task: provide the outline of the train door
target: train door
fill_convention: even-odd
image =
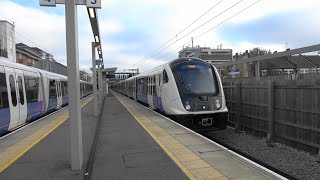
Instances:
[[[153,88],[152,83],[152,76],[149,76],[148,79],[148,87],[147,85],[148,89],[148,94],[147,98],[148,96],[148,101],[149,107],[153,109],[154,108],[153,104],[153,100],[152,89]]]
[[[57,108],[59,109],[62,105],[62,96],[61,85],[61,81],[57,79],[56,81],[56,85],[57,99]]]
[[[15,70],[12,68],[5,67],[7,84],[8,95],[10,111],[10,123],[8,129],[10,130],[20,125],[25,123],[27,116],[27,106],[26,102],[25,85],[22,70]]]
[[[137,78],[134,78],[133,81],[133,99],[136,100],[137,99],[136,94],[137,96],[137,83],[136,85],[137,81]]]
[[[157,95],[157,91],[156,78],[156,74],[152,76],[152,96],[154,109],[156,109],[158,107],[158,103],[157,98],[158,100]]]

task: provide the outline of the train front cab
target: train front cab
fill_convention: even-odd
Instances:
[[[171,101],[172,112],[169,114],[175,115],[179,122],[187,126],[190,126],[194,129],[204,130],[205,129],[226,129],[228,110],[226,106],[222,84],[218,73],[215,67],[208,63],[199,59],[193,59],[189,60],[184,59],[173,61],[170,65],[171,70],[170,77],[174,79],[175,82],[171,81],[171,86],[176,86],[178,94],[172,96],[171,99],[176,99],[175,101]],[[170,96],[169,92],[166,92],[167,96]],[[163,91],[167,91],[164,88]]]

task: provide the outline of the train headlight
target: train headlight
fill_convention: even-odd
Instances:
[[[186,110],[191,110],[191,106],[188,104],[185,106]]]
[[[217,98],[216,102],[215,107],[216,105],[216,109],[220,109],[221,107],[220,99],[219,101]]]

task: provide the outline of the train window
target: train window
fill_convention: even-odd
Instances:
[[[153,96],[156,96],[156,77],[154,74],[153,79]]]
[[[18,76],[18,83],[19,93],[20,101],[21,105],[24,105],[24,100],[25,102],[24,98],[23,85],[21,76]]]
[[[9,107],[8,100],[8,95],[7,88],[6,77],[4,73],[0,73],[0,109],[8,108]]]
[[[57,97],[56,88],[56,81],[54,80],[50,80],[49,83],[49,90],[50,88],[49,94],[49,98],[56,98]]]
[[[26,77],[24,77],[26,93],[27,103],[37,102],[38,100],[38,92],[39,78],[35,77],[24,76]]]
[[[166,70],[163,70],[163,84],[167,83],[169,80]]]
[[[68,84],[65,80],[63,83],[64,83],[64,96],[67,96],[68,94]]]
[[[17,104],[16,89],[15,80],[12,74],[11,76],[10,74],[9,78],[10,86],[12,101],[13,106],[15,107]]]

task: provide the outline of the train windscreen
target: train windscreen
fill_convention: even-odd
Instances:
[[[181,97],[197,96],[202,95],[215,95],[219,93],[217,78],[211,65],[204,62],[198,61],[185,61],[171,66],[172,71]]]

